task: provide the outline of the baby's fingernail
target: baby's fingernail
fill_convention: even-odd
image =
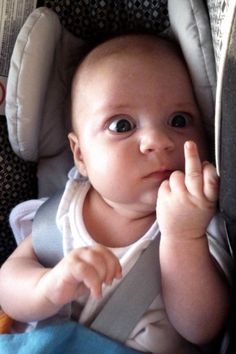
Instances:
[[[192,141],[186,141],[184,145],[186,149],[196,149],[196,144]]]
[[[191,145],[190,141],[186,141],[184,145],[185,147],[185,148],[189,149]]]
[[[122,271],[118,272],[116,275],[117,280],[118,279],[122,278],[123,274],[122,276]]]
[[[112,280],[110,279],[108,279],[104,282],[108,285],[111,285],[112,284]]]

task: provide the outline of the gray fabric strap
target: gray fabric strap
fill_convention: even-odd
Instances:
[[[160,283],[159,246],[159,241],[160,237],[159,235],[155,240],[151,242],[147,249],[143,251],[136,263],[123,280],[110,298],[106,303],[90,327],[91,328],[112,338],[125,343],[130,333],[141,317],[151,304],[160,292]]]
[[[160,236],[159,234],[142,253],[133,267],[120,283],[97,316],[91,325],[90,328],[107,336],[124,343],[143,314],[151,304],[160,291],[159,243]],[[47,267],[52,267],[63,258],[62,237],[61,233],[57,227],[55,220],[58,207],[62,195],[61,191],[44,203],[39,209],[33,222],[32,236],[34,249],[41,264]]]
[[[60,201],[62,196],[62,192],[60,191],[52,197],[47,200],[38,210],[33,221],[32,230],[32,237],[33,247],[39,261],[43,266],[48,267],[52,267],[56,265],[63,257],[62,239],[62,235],[56,224],[56,215],[58,207]]]

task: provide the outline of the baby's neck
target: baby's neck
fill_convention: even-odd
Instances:
[[[124,247],[133,243],[142,237],[148,230],[155,220],[155,212],[146,213],[126,208],[121,206],[117,207],[109,205],[95,190],[91,190],[86,197],[83,210],[83,216],[85,225],[90,235],[95,241],[108,247]]]

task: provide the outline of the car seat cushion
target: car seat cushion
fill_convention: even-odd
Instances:
[[[69,116],[67,101],[69,87],[74,66],[73,61],[77,62],[79,50],[82,41],[75,37],[67,31],[63,29],[56,14],[52,11],[45,7],[37,9],[30,15],[19,34],[12,56],[7,86],[6,109],[6,114],[8,122],[9,139],[16,154],[26,160],[35,161],[42,157],[54,156],[60,153],[65,147],[66,126],[69,119],[64,119]]]
[[[215,102],[216,76],[214,52],[211,32],[208,15],[204,2],[196,0],[180,0],[168,0],[169,12],[169,16],[172,30],[181,47],[187,63],[194,87],[196,96],[202,113],[205,120],[205,124],[206,128],[213,138],[214,128],[214,112]]]

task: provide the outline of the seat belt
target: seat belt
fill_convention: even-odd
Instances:
[[[161,282],[160,278],[159,247],[160,233],[141,254],[133,267],[121,281],[90,326],[90,328],[111,338],[124,343],[141,317],[161,291],[160,286]],[[32,231],[33,246],[40,263],[47,267],[53,267],[63,258],[62,235],[56,224],[56,215],[62,192],[59,192],[51,198],[46,201],[38,210],[34,219]]]
[[[62,235],[56,224],[56,216],[58,207],[63,193],[62,191],[59,191],[41,205],[37,211],[33,221],[32,228],[32,239],[33,247],[39,261],[43,266],[51,268],[55,266],[64,256],[63,252],[62,239]]]
[[[150,306],[153,301],[161,291],[160,286],[161,282],[160,281],[159,248],[159,237],[152,241],[149,245],[143,252],[133,267],[128,273],[106,303],[90,327],[90,328],[107,335],[107,336],[119,341],[124,342],[128,339],[129,335],[143,314]]]

